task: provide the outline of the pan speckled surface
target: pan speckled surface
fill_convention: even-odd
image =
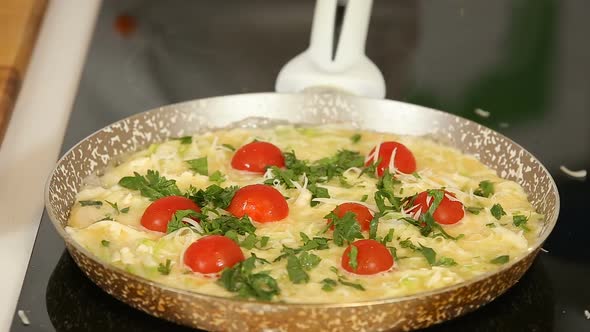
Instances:
[[[203,99],[164,107],[133,116],[101,129],[72,148],[58,163],[48,182],[46,193],[47,212],[76,262],[93,281],[110,294],[131,305],[156,316],[186,325],[213,330],[227,330],[238,331],[272,329],[286,330],[408,330],[428,326],[463,314],[491,301],[513,285],[528,269],[542,244],[555,225],[559,211],[559,196],[552,178],[539,161],[517,144],[492,130],[465,119],[441,112],[395,101],[366,99],[330,93],[317,93],[290,95],[263,93]],[[175,289],[152,282],[103,263],[75,242],[64,230],[72,204],[84,178],[103,169],[111,162],[125,154],[170,137],[176,137],[234,125],[241,126],[265,125],[276,121],[285,121],[298,124],[347,123],[362,129],[408,135],[425,135],[474,155],[504,178],[516,181],[524,188],[537,211],[545,215],[545,224],[541,234],[529,253],[499,270],[454,286],[412,296],[368,302],[324,305],[320,304],[286,304],[251,302],[210,296]]]

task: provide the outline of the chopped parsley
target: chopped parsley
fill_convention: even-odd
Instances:
[[[84,207],[85,206],[94,206],[98,208],[99,207],[103,205],[102,201],[92,200],[82,200],[78,202],[80,203],[79,204]]]
[[[134,172],[134,176],[130,176],[124,177],[119,180],[118,184],[125,188],[135,190],[139,190],[143,196],[148,197],[151,201],[167,196],[180,195],[181,193],[176,184],[176,180],[169,180],[161,176],[158,171],[148,170],[146,175],[143,176],[136,172]]]
[[[403,201],[401,197],[396,197],[394,193],[394,185],[401,183],[399,180],[394,179],[393,175],[386,169],[383,175],[376,184],[377,190],[374,195],[374,198],[377,206],[380,213],[384,215],[390,211],[396,212],[400,212],[402,207]]]
[[[222,146],[232,151],[235,151],[236,149],[235,147],[230,144],[222,144]]]
[[[218,283],[228,291],[236,293],[238,297],[245,298],[253,298],[258,300],[269,301],[276,295],[280,294],[280,290],[277,281],[266,272],[262,272],[254,273],[253,271],[256,266],[257,261],[261,262],[255,255],[229,268],[224,269],[221,274]]]
[[[498,264],[499,265],[504,264],[508,262],[509,262],[509,255],[502,255],[490,260],[490,263],[494,264]]]
[[[475,215],[479,215],[479,214],[483,209],[483,207],[465,207],[466,211],[470,213]]]
[[[336,267],[332,266],[331,268],[330,266],[330,270],[336,274],[338,283],[345,286],[353,288],[358,290],[365,291],[365,288],[359,283],[355,283],[348,281],[348,279],[343,275],[341,275]],[[322,282],[324,283],[324,286],[328,283],[333,287],[334,286],[332,282],[325,282],[325,278]],[[326,290],[323,286],[322,289]],[[328,290],[329,291],[332,289]]]
[[[192,136],[182,136],[184,137],[179,137],[174,139],[179,140],[180,144],[191,144],[192,142]]]
[[[165,264],[160,263],[157,269],[157,271],[161,273],[163,275],[169,275],[171,271],[171,260],[169,259],[167,259]]]
[[[368,194],[367,196],[366,194],[362,196],[360,200],[362,202],[366,202],[367,198],[368,200]]]
[[[418,174],[419,173],[415,171],[411,174],[417,179],[422,179],[422,177]]]
[[[500,204],[495,204],[491,207],[490,212],[495,219],[499,220],[503,217],[502,216],[506,215],[506,213],[503,208]]]
[[[494,194],[494,187],[493,183],[487,180],[486,180],[479,182],[478,188],[472,193],[477,196],[489,198],[490,196]]]
[[[316,198],[330,198],[329,192],[326,188],[320,187],[315,184],[311,184],[307,186],[307,188],[312,194],[312,198],[310,204],[312,207],[318,204],[320,203],[318,202],[313,200]]]
[[[189,165],[189,169],[190,169],[199,174],[203,175],[208,176],[208,164],[207,157],[202,157],[196,159],[188,160],[184,161]]]
[[[105,202],[111,206],[115,211],[115,214],[118,215],[121,213],[126,213],[129,211],[130,207],[122,208],[124,209],[119,209],[117,202],[112,202],[105,200]]]
[[[340,218],[333,212],[331,212],[323,218],[331,220],[324,230],[325,233],[330,227],[334,226],[333,236],[333,240],[336,245],[341,246],[352,243],[356,239],[362,239],[364,238],[362,234],[360,224],[357,222],[355,213],[350,212],[346,212],[344,216]]]
[[[302,247],[296,248],[291,248],[283,245],[282,254],[276,258],[275,258],[273,262],[276,262],[290,255],[296,255],[302,252],[313,250],[324,250],[329,248],[328,242],[331,240],[321,237],[315,237],[311,238],[304,233],[300,231],[300,236],[303,243]]]
[[[427,190],[427,195],[433,198],[431,205],[426,212],[421,214],[418,220],[408,217],[399,218],[419,228],[422,236],[428,236],[433,237],[441,236],[447,239],[458,240],[464,235],[455,236],[457,237],[452,236],[445,231],[441,225],[436,222],[433,216],[435,211],[438,207],[444,196],[444,190],[440,189]],[[412,198],[410,198],[411,203]]]
[[[318,265],[322,258],[314,254],[304,251],[298,257],[294,254],[288,255],[287,262],[287,270],[290,281],[296,284],[306,283],[309,282],[309,276],[307,272]]]
[[[423,255],[426,260],[430,266],[452,266],[457,265],[456,261],[452,258],[448,257],[440,257],[437,261],[437,254],[435,250],[431,248],[425,246],[419,243],[419,247],[415,245],[408,239],[399,242],[402,248],[408,248]],[[393,253],[392,254],[393,256],[397,256]]]
[[[358,133],[355,134],[350,137],[350,139],[354,145],[355,144],[357,143],[362,139],[362,135]]]
[[[209,175],[209,181],[213,182],[220,183],[224,182],[226,179],[225,175],[218,170]]]
[[[109,247],[110,243],[110,241],[102,239],[104,240],[101,241],[101,245],[104,247]]]
[[[488,223],[484,226],[491,228],[495,228],[498,226],[494,223]]]
[[[356,271],[358,267],[357,256],[358,258],[358,249],[355,245],[351,245],[350,247],[351,249],[349,253],[349,264],[353,271]]]
[[[209,186],[205,190],[201,189],[197,189],[191,186],[185,196],[193,200],[201,207],[219,208],[224,209],[228,207],[235,193],[238,189],[237,185],[223,188],[218,185],[214,184]]]
[[[520,215],[516,214],[518,215],[513,215],[513,225],[522,229],[525,231],[530,231],[530,229],[526,226],[527,220],[528,222],[528,217],[524,216],[525,215]]]
[[[329,292],[334,290],[334,288],[338,285],[337,281],[334,280],[329,278],[326,278],[321,281],[322,285],[322,290]]]
[[[181,228],[185,227],[189,227],[190,225],[182,221],[184,218],[188,218],[195,217],[199,216],[200,214],[195,211],[188,209],[190,210],[177,210],[172,217],[170,221],[167,225],[167,230],[166,232],[167,234],[175,231]]]

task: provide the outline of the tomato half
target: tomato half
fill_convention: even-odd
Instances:
[[[380,146],[377,158],[370,158],[365,164],[365,166],[370,166],[378,160],[382,160],[377,166],[377,172],[378,176],[382,176],[385,170],[389,168],[390,161],[394,150],[395,150],[394,167],[400,172],[407,174],[413,173],[416,169],[416,161],[412,152],[404,145],[398,142],[392,141],[380,143]],[[376,149],[376,147],[370,151],[369,156],[373,155]]]
[[[289,208],[286,200],[280,192],[271,186],[260,184],[255,184],[242,187],[235,194],[227,210],[235,216],[240,217],[247,215],[254,220],[261,223],[268,222],[273,222],[281,220],[287,217],[289,213]]]
[[[141,225],[149,230],[161,232],[165,233],[167,230],[167,226],[176,211],[181,210],[192,210],[196,212],[201,212],[200,208],[194,201],[182,196],[167,196],[152,202],[144,212],[141,218]]]
[[[348,212],[355,214],[355,219],[360,225],[362,231],[367,231],[370,227],[370,223],[373,218],[373,216],[368,208],[362,204],[350,202],[351,203],[345,203],[338,205],[333,211],[335,215],[341,218]],[[330,223],[333,221],[329,218],[326,222]],[[334,224],[329,228],[334,230]]]
[[[235,153],[231,161],[231,166],[235,169],[259,173],[264,173],[267,167],[271,166],[284,167],[285,163],[284,157],[280,149],[276,146],[267,142],[256,141],[247,144],[239,148]]]
[[[388,250],[386,246],[375,240],[369,239],[362,239],[354,242],[346,248],[342,256],[341,265],[347,271],[355,274],[364,275],[370,275],[389,270],[393,265],[394,261],[390,251]],[[357,262],[357,267],[355,270],[350,264],[350,254],[352,245],[356,247],[358,252],[356,260]]]
[[[184,263],[191,268],[192,271],[204,274],[217,273],[225,268],[229,268],[242,261],[245,260],[243,253],[238,245],[234,241],[227,237],[220,235],[209,235],[201,238],[190,245],[184,253]]]
[[[464,216],[464,207],[462,203],[455,199],[455,194],[446,191],[441,202],[433,214],[435,221],[440,224],[454,224],[460,221]],[[428,193],[425,191],[418,194],[412,204],[417,207],[408,211],[410,213],[414,213],[419,208],[423,214],[429,209],[434,199],[433,197],[428,197]]]

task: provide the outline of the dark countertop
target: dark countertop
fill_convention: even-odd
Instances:
[[[432,327],[427,331],[590,331],[590,322],[583,313],[590,308],[590,287],[586,286],[590,271],[590,247],[586,238],[590,231],[585,206],[590,195],[590,182],[571,179],[559,170],[560,164],[572,169],[590,169],[590,46],[588,42],[590,2],[583,0],[422,0],[376,0],[366,51],[384,73],[390,98],[428,106],[466,117],[507,135],[530,151],[546,166],[557,182],[562,204],[558,223],[533,266],[512,289],[485,307],[455,320]],[[314,2],[306,1],[125,1],[106,0],[103,5],[64,142],[62,153],[93,131],[124,117],[160,105],[209,96],[273,90],[274,81],[281,66],[307,46]],[[32,324],[24,326],[16,315],[11,331],[138,331],[189,330],[139,312],[112,298],[91,283],[74,264],[45,214],[41,224],[17,308],[26,312]],[[473,111],[478,108],[490,112],[489,118],[480,117]]]

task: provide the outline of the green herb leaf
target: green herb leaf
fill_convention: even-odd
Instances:
[[[361,134],[357,133],[353,135],[350,138],[353,144],[355,144],[359,142],[361,140],[362,136]]]
[[[96,206],[97,208],[103,205],[102,201],[92,200],[83,200],[79,201],[79,204],[84,207],[85,206]]]
[[[267,236],[262,236],[260,240],[260,248],[262,248],[266,247],[268,243],[270,238]]]
[[[466,207],[466,211],[470,213],[475,215],[479,215],[479,214],[483,209],[483,207]]]
[[[527,220],[528,222],[528,217],[524,216],[525,215],[520,215],[516,214],[518,215],[513,215],[513,225],[522,229],[525,231],[530,231],[530,229],[526,226]]]
[[[237,186],[232,186],[223,188],[218,185],[214,184],[209,186],[204,190],[191,187],[185,196],[191,199],[197,203],[201,207],[205,207],[207,206],[213,209],[217,208],[226,209],[229,205],[238,188]]]
[[[418,171],[417,173],[416,171],[411,174],[417,179],[422,179],[420,175],[419,176]]]
[[[320,187],[314,184],[312,184],[307,186],[307,188],[312,194],[312,199],[310,203],[310,206],[315,206],[320,203],[318,202],[313,201],[313,199],[318,198],[330,198],[329,192],[326,188]]]
[[[309,276],[304,270],[297,256],[293,255],[289,255],[287,259],[287,270],[289,278],[292,283],[297,284],[305,283],[309,282]]]
[[[321,281],[322,285],[322,290],[329,292],[334,290],[334,289],[337,285],[337,281],[334,280],[329,278],[326,278]]]
[[[376,239],[377,235],[378,225],[379,223],[380,213],[375,213],[369,225],[369,239]]]
[[[256,243],[259,241],[256,235],[251,233],[252,234],[249,234],[238,244],[242,247],[249,250],[255,247]]]
[[[171,271],[171,260],[169,259],[167,259],[165,264],[160,263],[157,269],[162,275],[169,275]]]
[[[126,207],[120,210],[120,212],[124,214],[128,213],[130,209],[130,207]]]
[[[506,213],[500,204],[495,204],[491,207],[490,212],[494,217],[495,219],[500,220],[502,216],[506,215]]]
[[[244,216],[240,218],[230,215],[222,215],[213,219],[205,218],[200,218],[201,220],[200,225],[203,230],[204,234],[213,235],[223,235],[228,236],[228,232],[232,231],[240,235],[247,235],[245,234],[255,235],[256,228],[255,227],[247,216]],[[254,235],[254,239],[249,239],[248,241],[258,241]],[[241,245],[249,246],[249,242],[247,242]],[[253,248],[256,242],[249,248]]]
[[[166,196],[181,195],[181,193],[176,184],[176,180],[170,180],[160,176],[158,171],[148,170],[146,176],[142,176],[136,172],[134,172],[134,176],[129,176],[121,178],[118,184],[125,188],[133,190],[139,190],[143,196],[147,197],[152,201]]]
[[[191,144],[192,142],[192,136],[182,136],[184,137],[174,138],[180,141],[180,144]]]
[[[236,149],[235,147],[230,144],[222,144],[222,146],[227,148],[228,149],[232,151],[235,151]]]
[[[306,251],[304,251],[299,255],[299,259],[300,263],[303,268],[304,269],[308,271],[315,267],[320,263],[321,259],[320,257],[312,253],[310,253]]]
[[[209,176],[209,181],[220,183],[224,182],[226,179],[225,175],[218,170],[217,170]]]
[[[491,228],[494,228],[498,226],[494,223],[488,223],[484,226]]]
[[[478,196],[483,197],[489,197],[494,194],[494,187],[493,183],[487,180],[486,180],[479,182],[478,188],[473,193]]]
[[[368,200],[368,194],[367,196],[366,194],[362,196],[360,200],[362,202],[366,202],[367,198]]]
[[[105,202],[111,206],[115,211],[115,212],[118,216],[120,213],[120,212],[117,202],[113,202],[115,203],[105,200]]]
[[[436,253],[432,248],[426,247],[421,244],[419,244],[420,246],[420,250],[419,248],[420,253],[424,256],[427,261],[431,266],[435,264],[436,262]]]
[[[277,281],[271,276],[266,273],[261,272],[257,273],[253,273],[257,259],[255,255],[229,268],[223,270],[219,279],[218,283],[226,289],[231,292],[237,293],[238,297],[247,298],[252,298],[265,301],[270,301],[272,297],[279,294],[280,290]]]
[[[102,239],[104,240],[101,241],[101,245],[104,247],[109,247],[110,243],[110,241]]]
[[[189,227],[190,225],[182,221],[185,218],[198,217],[200,214],[193,210],[188,209],[190,210],[177,210],[172,217],[171,221],[168,223],[167,227],[167,231],[166,233],[168,234],[177,230],[184,227]]]
[[[326,230],[333,224],[334,226],[333,236],[333,240],[336,245],[341,246],[351,243],[356,239],[360,239],[364,238],[362,234],[361,229],[359,224],[356,220],[356,215],[351,212],[346,212],[342,218],[338,217],[333,211],[324,217],[332,221]]]
[[[358,290],[365,291],[365,288],[359,283],[355,283],[348,281],[348,280],[345,276],[341,275],[336,267],[332,266],[331,268],[330,266],[330,270],[336,274],[338,278],[338,282],[342,285],[346,286],[351,287]]]
[[[433,265],[440,266],[453,266],[457,265],[456,261],[452,258],[446,257],[442,257]]]
[[[356,246],[352,245],[350,247],[351,249],[349,253],[349,264],[353,271],[356,271],[358,267],[357,257],[358,255],[358,249]]]
[[[289,255],[295,255],[305,251],[314,250],[324,250],[329,248],[328,242],[331,240],[321,237],[315,237],[311,240],[305,233],[301,232],[299,233],[303,243],[303,246],[296,248],[290,248],[283,245],[282,254],[273,260],[275,262],[279,261]]]
[[[397,261],[399,259],[397,255],[397,248],[396,248],[392,246],[388,246],[387,248],[389,249],[391,254],[394,259],[394,261]]]
[[[199,174],[207,176],[208,174],[208,164],[207,157],[203,157],[199,158],[185,161],[189,166],[189,168]]]
[[[393,240],[394,233],[394,229],[392,228],[390,228],[387,234],[381,241],[382,244],[385,245],[386,245]]]
[[[509,262],[509,255],[502,255],[490,260],[490,263],[494,264],[498,264],[499,265],[504,264],[508,262]]]

